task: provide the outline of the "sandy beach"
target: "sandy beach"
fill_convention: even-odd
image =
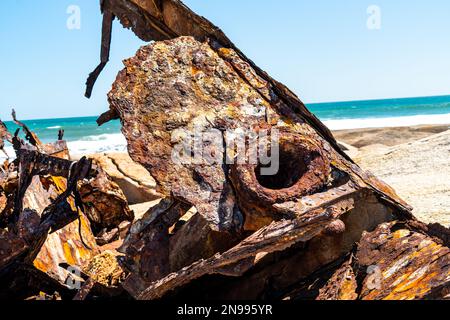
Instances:
[[[450,126],[436,125],[422,125],[422,126],[391,128],[344,130],[334,132],[335,137],[340,141],[351,157],[364,169],[370,171],[393,187],[401,197],[414,207],[414,214],[424,222],[433,223],[437,222],[450,227]]]

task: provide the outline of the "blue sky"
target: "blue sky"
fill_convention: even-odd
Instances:
[[[450,94],[450,1],[446,0],[344,0],[186,0],[185,3],[223,29],[236,44],[254,61],[278,80],[289,86],[305,103]],[[108,108],[106,96],[117,73],[122,67],[122,60],[134,54],[143,43],[116,21],[114,27],[111,60],[98,81],[91,100],[84,98],[84,83],[89,72],[97,65],[99,58],[101,19],[97,0],[1,0],[0,43],[1,74],[0,79],[0,119],[10,120],[10,107],[14,106],[22,119],[99,115]],[[70,30],[65,26],[69,15],[66,11],[69,5],[77,5],[81,10],[81,30]],[[381,8],[381,30],[367,29],[367,8],[374,4]]]

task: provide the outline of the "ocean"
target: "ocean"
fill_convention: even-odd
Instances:
[[[308,108],[326,124],[331,130],[367,128],[407,126],[423,124],[450,124],[450,96],[429,97],[394,99],[358,101],[327,103],[307,104]],[[69,148],[72,154],[88,154],[100,152],[126,152],[126,140],[120,132],[120,121],[113,121],[98,128],[95,117],[80,117],[78,118],[50,119],[30,120],[24,121],[39,137],[44,143],[56,141],[59,129],[65,129],[65,138],[68,142]],[[12,134],[17,127],[12,121],[4,121]],[[11,146],[7,146],[6,150],[10,156],[14,154]],[[0,152],[0,160],[5,158]],[[20,110],[23,115],[25,110]]]

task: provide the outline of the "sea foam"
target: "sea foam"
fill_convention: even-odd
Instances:
[[[74,155],[86,155],[95,153],[116,152],[126,152],[127,148],[127,143],[125,138],[122,134],[118,133],[119,134],[106,134],[91,136],[86,137],[76,141],[72,141],[68,142],[68,146],[71,154]]]
[[[122,134],[118,133],[119,134],[106,134],[90,136],[84,137],[79,140],[73,141],[69,141],[68,146],[71,156],[88,155],[96,153],[121,152],[127,152],[127,143],[125,138]],[[4,148],[11,160],[15,158],[15,153],[13,147],[8,145]],[[0,161],[2,162],[6,159],[6,155],[0,151]]]

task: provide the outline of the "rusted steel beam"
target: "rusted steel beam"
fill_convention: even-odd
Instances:
[[[96,68],[89,76],[86,83],[86,89],[85,96],[90,99],[94,85],[98,77],[108,62],[110,54],[110,48],[112,33],[112,29],[113,21],[115,17],[111,9],[109,0],[101,0],[101,10],[103,14],[102,33],[101,47],[100,60],[100,64]]]

